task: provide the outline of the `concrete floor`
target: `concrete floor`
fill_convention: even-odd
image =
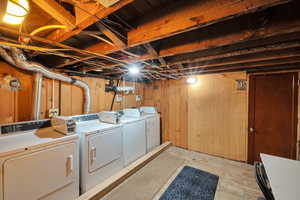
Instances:
[[[105,200],[118,200],[122,199],[131,200],[159,200],[159,198],[183,167],[187,165],[196,168],[212,173],[219,176],[219,182],[215,196],[215,200],[255,200],[262,195],[256,183],[254,175],[254,170],[253,166],[243,163],[229,160],[200,153],[190,151],[174,147],[170,147],[156,158],[116,188],[103,198]]]

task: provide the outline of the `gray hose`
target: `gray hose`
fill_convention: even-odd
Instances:
[[[13,47],[9,48],[11,51],[11,57],[4,48],[0,47],[0,55],[9,63],[21,69],[38,73],[40,73],[44,76],[51,79],[58,80],[76,85],[84,89],[85,96],[84,113],[87,113],[86,114],[90,112],[90,107],[91,103],[90,96],[90,89],[87,83],[83,81],[66,76],[49,70],[40,64],[39,63],[27,61],[25,56],[22,51],[18,49]]]

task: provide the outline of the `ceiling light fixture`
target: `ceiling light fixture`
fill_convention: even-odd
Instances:
[[[1,0],[0,5],[0,16],[1,20],[5,23],[14,25],[21,24],[25,18],[29,11],[29,5],[28,0]]]
[[[187,83],[193,85],[197,83],[198,79],[195,77],[188,77],[186,81]]]
[[[128,69],[130,74],[134,75],[139,73],[140,71],[140,70],[137,66],[133,65],[134,66],[130,66]]]

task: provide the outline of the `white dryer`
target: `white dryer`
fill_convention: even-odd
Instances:
[[[79,197],[79,173],[78,136],[75,134],[69,135],[65,135],[55,131],[51,126],[50,120],[41,120],[37,121],[33,121],[2,125],[0,128],[0,168],[1,172],[0,177],[0,200],[15,200],[19,199],[34,200],[44,200],[73,199]]]
[[[102,182],[124,168],[123,146],[122,142],[123,138],[121,125],[111,124],[100,122],[97,114],[87,114],[89,115],[84,115],[72,117],[78,122],[76,128],[80,138],[80,182],[81,194],[89,190],[98,184]]]
[[[145,117],[146,123],[146,138],[147,152],[149,152],[161,144],[160,124],[160,116],[155,107],[145,106],[139,108],[141,115],[141,116]]]
[[[123,146],[124,156],[125,166],[129,165],[131,163],[136,160],[140,157],[146,154],[146,141],[145,118],[141,116],[139,110],[137,109],[124,109],[123,111],[123,115],[121,118],[121,122],[123,125]]]

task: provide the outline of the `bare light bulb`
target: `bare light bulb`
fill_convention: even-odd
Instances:
[[[132,67],[128,67],[130,68],[128,69],[130,74],[134,74],[132,75],[137,74],[138,74],[140,70],[137,66],[130,66]]]
[[[189,84],[193,85],[197,83],[198,79],[197,81],[197,78],[193,77],[188,77],[190,78],[187,78],[186,82]]]

